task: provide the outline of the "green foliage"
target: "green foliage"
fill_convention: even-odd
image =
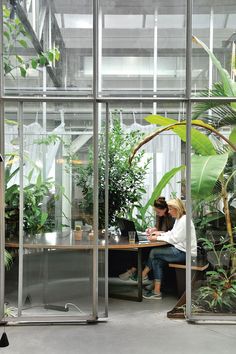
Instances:
[[[143,151],[136,155],[132,166],[129,165],[129,157],[134,146],[144,135],[138,131],[133,131],[128,133],[123,130],[118,119],[115,117],[113,120],[113,126],[109,134],[109,222],[111,225],[115,223],[115,217],[119,215],[126,215],[131,212],[134,205],[138,203],[142,197],[142,194],[146,192],[143,186],[149,160],[143,164],[141,161],[144,155]],[[85,213],[91,213],[93,206],[93,154],[91,150],[88,159],[88,165],[77,167],[76,174],[76,182],[78,186],[82,188],[82,192],[84,197],[84,201],[82,207]],[[98,164],[99,172],[99,227],[104,229],[105,219],[104,221],[105,213],[105,139],[105,134],[101,134],[99,140],[99,160]]]
[[[192,166],[191,181],[191,186],[192,196],[197,199],[205,198],[211,195],[214,187],[221,174],[225,167],[228,159],[228,154],[220,154],[222,155],[202,156],[192,155],[191,166]]]
[[[134,215],[133,210],[132,210],[129,215],[129,219],[132,219],[136,225],[136,229],[140,231],[144,231],[146,230],[148,226],[153,225],[154,222],[154,218],[153,213],[148,212],[148,208],[153,205],[155,200],[162,194],[162,191],[174,176],[174,175],[186,167],[183,165],[178,167],[174,168],[166,173],[162,178],[155,188],[150,198],[144,207],[140,202],[137,202],[133,207],[137,209],[137,213],[134,218],[133,213]]]
[[[3,59],[4,73],[5,75],[9,74],[13,77],[12,71],[15,69],[18,69],[22,77],[26,77],[27,73],[29,69],[36,69],[40,67],[49,65],[60,59],[60,51],[56,48],[52,48],[45,52],[42,52],[35,57],[31,57],[26,60],[22,56],[15,54],[15,47],[18,45],[23,48],[29,48],[31,39],[29,33],[25,30],[24,26],[17,16],[13,19],[10,19],[10,10],[3,4],[3,34],[4,38]]]
[[[225,255],[230,258],[234,257],[236,253],[235,245],[229,244],[224,241],[216,245],[215,240],[210,240],[206,238],[201,238],[200,241],[202,241],[204,248],[209,252],[211,250],[215,257],[215,262],[214,269],[210,271],[206,272],[206,283],[197,290],[194,296],[195,304],[207,311],[216,312],[235,312],[236,306],[236,270],[234,266],[229,269],[225,269],[223,261]]]
[[[10,268],[12,264],[12,257],[10,253],[6,250],[4,250],[4,261],[6,269],[10,269]]]
[[[193,120],[201,116],[211,122],[214,126],[219,127],[229,124],[236,125],[236,102],[226,103],[209,101],[205,101],[200,103],[196,103],[194,106]],[[219,74],[221,81],[214,83],[212,90],[207,89],[201,92],[199,96],[206,97],[234,97],[236,94],[236,84],[230,77],[229,73],[223,68],[221,64],[210,49],[201,41],[197,37],[193,37],[193,41],[203,48],[207,53],[211,59]],[[211,115],[207,114],[210,109],[211,111]]]
[[[196,153],[200,154],[201,155],[211,155],[216,154],[215,148],[214,147],[212,143],[206,135],[194,128],[192,128],[191,131],[191,144]],[[184,125],[180,126],[175,124],[178,122],[174,119],[172,119],[165,117],[164,117],[157,115],[152,115],[145,117],[145,120],[150,123],[165,127],[166,126],[174,124],[171,130],[172,130],[180,137],[182,141],[186,142],[186,126]]]
[[[28,234],[35,234],[41,232],[52,231],[54,228],[54,218],[45,211],[44,210],[43,206],[46,196],[49,200],[47,202],[47,208],[49,209],[55,198],[51,194],[50,190],[54,187],[54,183],[49,178],[45,181],[42,180],[41,173],[39,173],[36,183],[30,183],[33,170],[29,173],[28,180],[28,185],[24,187],[23,191],[24,201],[24,206],[23,225],[24,231]],[[6,232],[8,236],[17,236],[19,227],[19,210],[20,188],[19,184],[13,184],[8,186],[9,183],[15,175],[19,172],[19,168],[16,168],[11,174],[11,163],[15,157],[11,156],[8,161],[5,171],[5,214]]]

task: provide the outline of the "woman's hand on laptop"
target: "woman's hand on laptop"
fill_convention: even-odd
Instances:
[[[159,231],[155,231],[150,234],[152,235],[148,235],[147,238],[149,241],[157,241],[158,237],[159,236],[161,232]]]
[[[150,227],[146,229],[146,234],[149,236],[156,231],[158,230],[154,227],[152,228]]]

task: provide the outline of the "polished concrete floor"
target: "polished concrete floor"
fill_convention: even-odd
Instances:
[[[1,353],[14,354],[54,354],[68,354],[72,353],[91,354],[133,354],[162,354],[206,354],[210,353],[219,354],[226,354],[235,352],[236,342],[236,325],[189,324],[182,320],[171,320],[166,317],[166,312],[173,307],[176,299],[170,295],[161,300],[145,300],[141,303],[114,299],[110,299],[109,312],[109,318],[107,322],[103,322],[95,325],[77,325],[23,326],[15,326],[7,327],[6,330],[10,344],[7,348],[0,348]]]

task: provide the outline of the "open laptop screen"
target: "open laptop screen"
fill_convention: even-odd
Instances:
[[[128,232],[130,231],[137,231],[136,230],[134,222],[124,218],[117,218],[117,225],[120,230],[121,234],[121,236],[129,238],[128,237]],[[138,237],[137,232],[136,233],[135,241],[137,242],[139,241]]]

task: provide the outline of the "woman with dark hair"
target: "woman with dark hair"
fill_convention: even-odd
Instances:
[[[160,197],[154,201],[153,207],[156,214],[156,222],[155,227],[150,227],[146,229],[146,233],[148,237],[154,233],[155,232],[159,231],[166,232],[172,229],[175,221],[169,213],[167,202],[166,203],[165,197]],[[134,275],[135,275],[137,270],[135,266],[130,268],[126,272],[119,275],[120,280],[127,280],[135,278]],[[142,281],[148,280],[148,276]],[[147,250],[149,252],[150,250],[151,249]],[[145,259],[145,254],[144,257]]]
[[[154,201],[154,205],[153,205],[155,213],[156,213],[156,223],[155,227],[151,228],[148,228],[146,231],[147,235],[151,235],[153,232],[157,231],[161,231],[165,232],[171,230],[174,224],[174,220],[171,215],[169,215],[168,205],[166,202],[165,197],[159,197],[158,199]]]

